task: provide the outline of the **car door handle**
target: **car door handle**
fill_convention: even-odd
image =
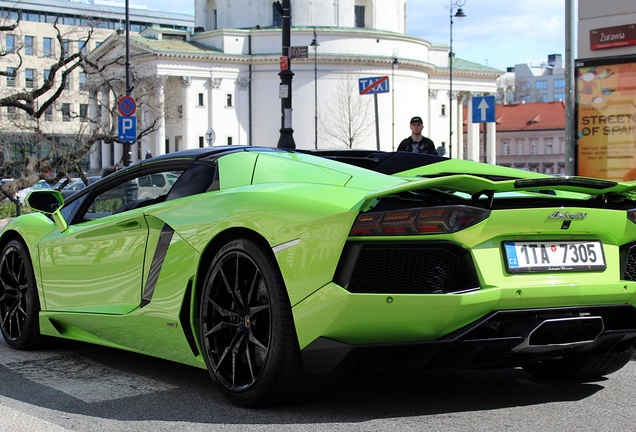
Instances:
[[[117,226],[120,230],[132,230],[141,228],[141,227],[140,223],[136,220],[130,220],[132,221],[127,221],[118,223]]]

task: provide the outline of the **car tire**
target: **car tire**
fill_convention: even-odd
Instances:
[[[233,403],[242,406],[256,406],[273,405],[290,402],[299,396],[298,391],[305,379],[290,304],[283,281],[273,256],[268,250],[247,239],[237,239],[226,244],[215,256],[208,270],[201,297],[199,330],[203,354],[210,374],[223,394]]]
[[[557,359],[542,360],[524,365],[523,368],[526,372],[539,379],[553,381],[580,380],[599,378],[617,371],[626,365],[632,357],[632,351],[625,352],[615,352],[596,355],[589,354],[585,355],[572,355]]]
[[[4,338],[8,345],[15,349],[22,350],[27,350],[39,347],[43,339],[40,333],[39,324],[39,318],[40,304],[32,265],[29,253],[25,245],[20,240],[11,240],[4,247],[0,256],[0,327]]]

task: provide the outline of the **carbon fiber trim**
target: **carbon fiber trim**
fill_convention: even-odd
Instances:
[[[174,234],[174,230],[168,225],[164,225],[162,229],[152,262],[143,293],[140,307],[143,307],[150,303],[155,290],[157,281],[170,244]]]

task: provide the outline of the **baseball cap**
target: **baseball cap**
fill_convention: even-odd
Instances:
[[[410,123],[417,123],[415,122],[423,123],[422,119],[420,118],[422,117],[416,116],[411,118]]]

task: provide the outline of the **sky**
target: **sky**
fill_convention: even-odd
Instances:
[[[549,54],[562,54],[565,59],[565,1],[556,0],[407,0],[407,34],[424,39],[432,43],[450,45],[450,4],[461,4],[466,17],[460,20],[455,19],[453,26],[453,47],[456,57],[503,70],[521,63],[529,63],[537,66],[547,61]],[[137,5],[168,12],[194,13],[194,0],[129,0],[130,7]],[[453,6],[453,10],[457,11],[457,6]]]

